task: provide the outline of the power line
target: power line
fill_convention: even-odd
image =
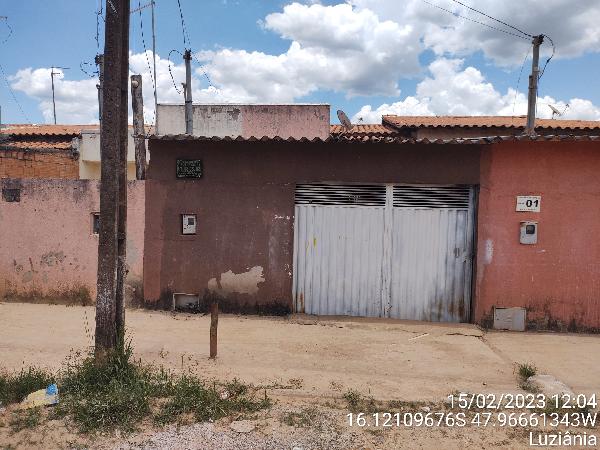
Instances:
[[[8,17],[6,16],[0,16],[0,20],[3,20],[5,24],[9,31],[7,36],[0,42],[0,44],[3,44],[7,42],[12,35],[13,34],[13,30],[9,23],[8,22]]]
[[[549,36],[545,35],[542,35],[549,40],[552,46],[552,52],[550,56],[551,57],[548,57],[540,74],[538,78],[538,81],[542,77],[545,71],[546,67],[550,61],[551,61],[555,54],[555,45],[553,41]]]
[[[521,66],[519,74],[515,91],[515,95],[514,97],[512,114],[514,117],[514,114],[518,92],[519,87],[525,63],[526,63],[529,52],[530,50],[529,47],[525,54],[522,65]]]
[[[518,28],[503,21],[495,18],[485,13],[470,6],[465,4],[458,0],[451,0],[454,2],[458,4],[484,16],[499,23],[517,31],[522,34],[528,37],[533,38],[534,36],[521,30]]]
[[[8,81],[7,77],[3,68],[1,64],[0,65],[0,71],[2,74],[2,76],[7,87],[14,101],[17,105],[21,113],[29,125],[30,124],[32,123],[31,121],[25,113],[21,105],[16,97],[14,92],[11,87]]]
[[[189,36],[186,29],[184,20],[184,16],[183,14],[181,5],[180,0],[177,0],[180,15],[182,28],[183,38],[184,47],[186,47],[186,43],[187,41],[187,45],[191,45],[190,42]]]
[[[147,64],[148,69],[150,76],[152,82],[153,90],[156,91],[156,82],[155,82],[152,70],[149,59],[147,54],[147,50],[145,42],[144,34],[143,25],[142,11],[141,0],[138,0],[138,8],[140,20],[140,27],[142,40],[144,51],[145,57]]]
[[[478,24],[486,27],[521,39],[528,40],[528,38],[522,35],[511,32],[507,30],[501,29],[493,26],[459,14],[435,4],[430,2],[426,0],[420,0],[424,3],[441,10],[452,15]]]
[[[176,52],[183,56],[178,50],[174,49],[173,49],[169,52],[168,57],[168,69],[175,89],[178,94],[179,94],[183,93],[178,89],[176,84],[174,78],[171,68],[171,54],[174,52]]]

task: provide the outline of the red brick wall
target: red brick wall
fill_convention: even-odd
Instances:
[[[482,152],[478,222],[475,321],[480,322],[490,318],[494,306],[526,306],[529,325],[534,327],[567,330],[593,328],[600,329],[600,241],[597,237],[600,233],[600,142],[522,142],[518,143],[501,143],[486,147]],[[539,222],[538,241],[536,245],[519,244],[519,227],[522,220],[535,220]],[[516,195],[542,195],[540,213],[516,212]]]
[[[69,152],[58,151],[54,152],[46,152],[0,151],[0,178],[46,178],[69,179],[79,179],[79,168],[78,161],[73,158]]]

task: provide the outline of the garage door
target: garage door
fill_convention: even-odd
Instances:
[[[456,322],[469,320],[472,261],[473,209],[473,188],[466,186],[301,184],[296,189],[293,290],[296,311],[321,315],[344,315]]]

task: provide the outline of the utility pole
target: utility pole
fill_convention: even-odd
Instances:
[[[118,242],[125,239],[125,235],[118,235],[119,228],[120,190],[127,188],[122,183],[122,173],[119,169],[122,161],[122,147],[127,145],[126,135],[127,131],[127,108],[127,98],[122,99],[123,95],[127,96],[129,0],[111,0],[106,10],[103,87],[102,91],[101,146],[100,222],[98,252],[98,264],[95,343],[95,355],[98,362],[104,362],[108,353],[116,348],[120,330],[124,316],[120,314],[119,325],[117,314],[117,294]]]
[[[129,46],[130,0],[122,0],[122,43],[121,52],[120,85],[121,94],[119,131],[120,137],[118,175],[119,179],[117,238],[117,273],[116,296],[115,302],[116,306],[116,320],[117,337],[121,344],[124,344],[125,322],[125,306],[124,291],[125,281],[128,271],[126,263],[127,199],[127,158],[129,137],[128,116]]]
[[[135,153],[136,180],[145,180],[146,170],[146,158],[145,133],[143,107],[142,82],[142,75],[131,75],[131,91],[134,133]]]
[[[104,66],[104,57],[101,53],[95,56],[95,64],[97,65],[98,69],[99,78],[99,82],[96,86],[98,91],[98,95],[99,117],[100,123],[102,119],[102,104],[103,88]]]
[[[538,35],[533,37],[533,49],[532,72],[529,78],[527,121],[525,132],[525,134],[531,135],[535,134],[535,125],[536,105],[538,88],[539,72],[539,53],[540,47],[543,42],[544,35]]]
[[[157,89],[156,66],[156,46],[155,23],[155,0],[151,0],[151,16],[152,38],[153,64],[154,93],[154,103],[155,111],[154,115],[156,124],[157,104]]]
[[[184,90],[185,108],[185,112],[186,134],[191,135],[193,134],[193,112],[192,99],[191,76],[191,50],[186,49],[183,56],[185,63],[186,77],[186,81]]]
[[[66,70],[70,68],[64,67],[53,67],[55,66],[51,67],[51,83],[52,93],[53,113],[54,123],[56,126],[57,122],[56,114],[55,97],[54,75],[59,75],[62,73],[60,72],[54,72],[54,68],[59,69]]]

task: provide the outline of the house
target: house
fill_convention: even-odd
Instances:
[[[0,136],[0,178],[46,178],[69,179],[100,179],[100,135],[98,123],[88,125],[7,125],[2,127]],[[131,126],[128,140],[127,171],[129,180],[135,180],[135,150]]]
[[[314,104],[287,115],[288,104],[254,108],[252,126],[246,125],[240,107],[210,104],[194,110],[194,130],[219,130],[217,135],[158,134],[149,138],[151,161],[145,186],[147,199],[145,212],[144,295],[146,303],[170,308],[174,304],[201,303],[218,296],[223,311],[363,316],[435,321],[472,322],[490,326],[507,307],[514,322],[525,321],[530,328],[585,330],[600,329],[600,289],[593,274],[600,255],[600,245],[590,237],[600,230],[600,210],[593,205],[600,194],[600,137],[591,134],[434,138],[409,136],[388,124],[354,126],[350,131],[328,126],[328,113],[315,114]],[[304,128],[301,137],[292,135],[296,120]],[[282,111],[274,128],[269,118],[278,108]],[[161,133],[164,116],[158,115],[157,131]],[[331,131],[323,139],[323,128]]]

